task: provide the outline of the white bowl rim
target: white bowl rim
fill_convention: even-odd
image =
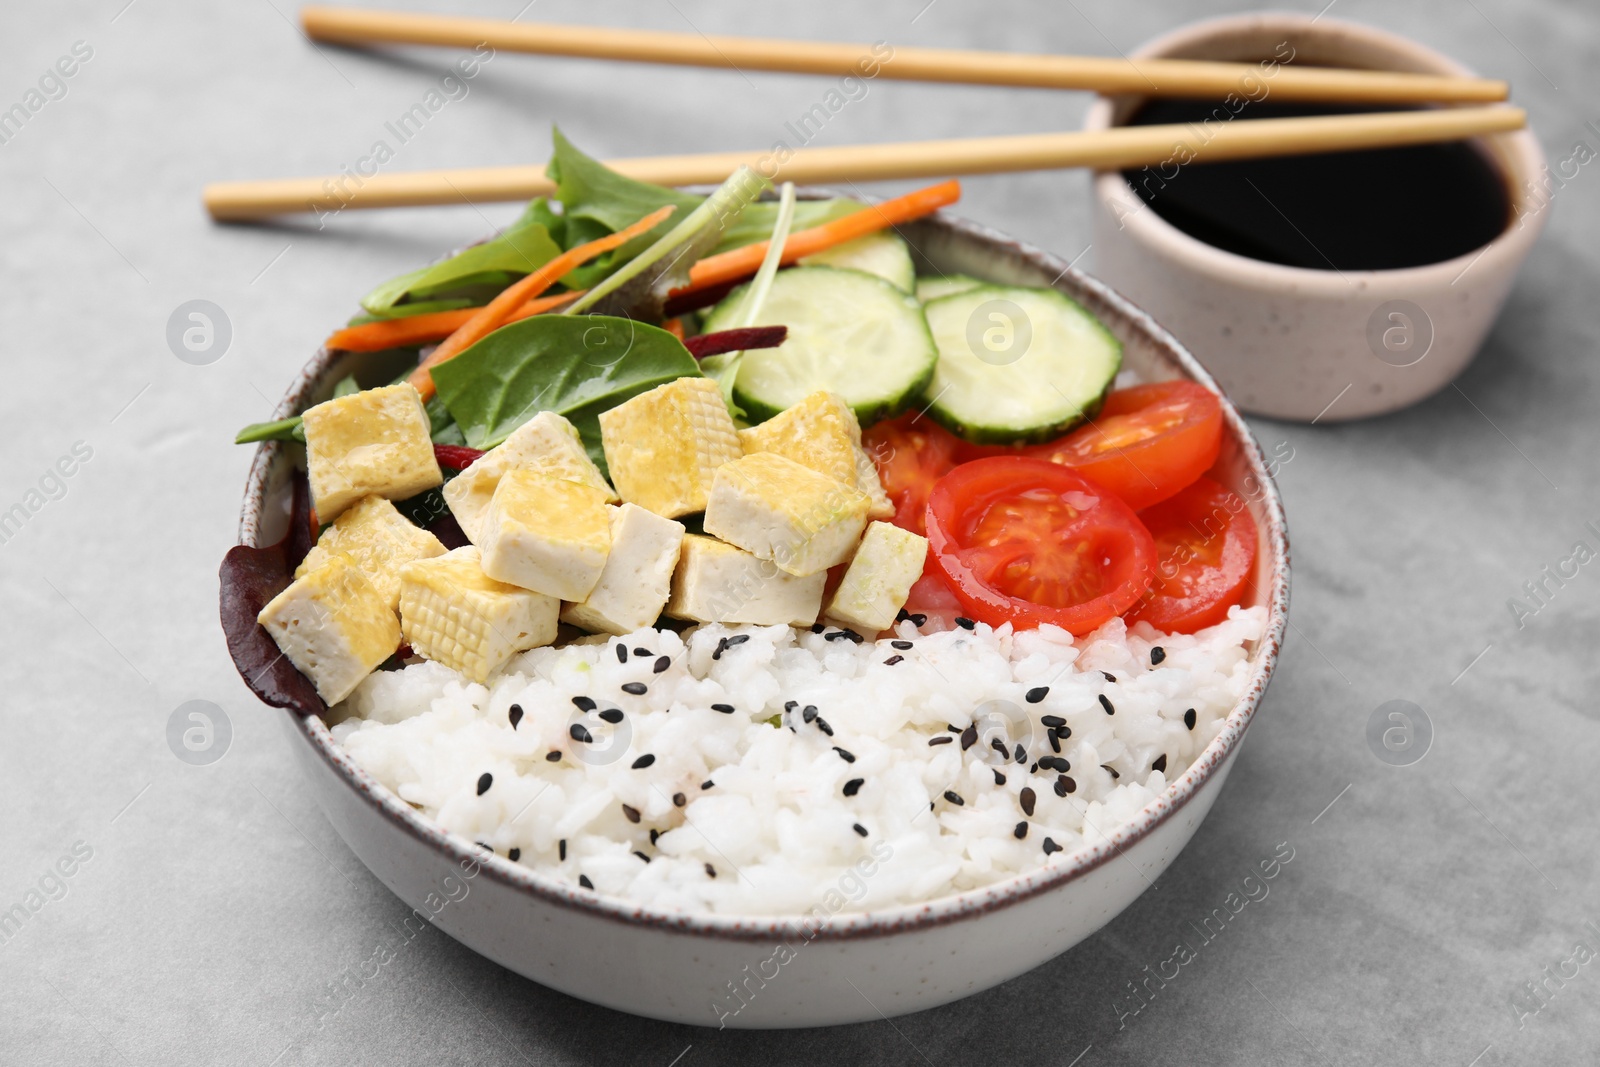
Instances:
[[[1327,270],[1274,263],[1226,251],[1184,232],[1150,209],[1133,191],[1118,170],[1096,172],[1093,181],[1094,194],[1103,203],[1117,202],[1130,209],[1117,215],[1134,237],[1195,272],[1221,276],[1234,285],[1275,292],[1288,285],[1315,297],[1346,297],[1353,287],[1373,286],[1419,288],[1452,282],[1485,255],[1521,255],[1541,232],[1546,212],[1537,209],[1516,217],[1491,240],[1477,249],[1450,259],[1411,267],[1373,270]],[[1133,58],[1155,58],[1202,38],[1262,26],[1279,26],[1302,33],[1319,26],[1408,54],[1441,74],[1474,77],[1477,72],[1452,58],[1410,38],[1361,23],[1290,12],[1268,11],[1217,16],[1189,23],[1147,41],[1130,53]],[[1527,174],[1537,175],[1545,169],[1544,151],[1530,128],[1494,135]],[[1111,128],[1114,101],[1099,95],[1088,108],[1083,125],[1085,131]],[[1513,213],[1526,196],[1526,190],[1514,184],[1519,175],[1508,173],[1502,160],[1494,164],[1507,184]]]
[[[1238,412],[1195,358],[1153,319],[1103,283],[1072,268],[1057,256],[941,210],[929,220],[986,245],[1004,247],[1019,259],[1093,296],[1134,324],[1193,380],[1221,396],[1225,422],[1246,464],[1261,486],[1260,505],[1265,518],[1269,588],[1262,592],[1269,619],[1258,645],[1245,696],[1230,710],[1219,733],[1164,792],[1102,842],[1061,854],[1051,863],[983,887],[921,903],[863,912],[837,912],[806,941],[841,941],[888,936],[971,919],[1056,889],[1119,857],[1192,800],[1238,748],[1267,688],[1285,633],[1289,601],[1289,549],[1283,504],[1258,443]],[[298,732],[339,778],[386,819],[451,863],[478,867],[481,874],[513,890],[545,902],[625,924],[715,939],[769,943],[794,937],[806,915],[744,915],[666,910],[579,888],[484,850],[474,842],[445,830],[359,767],[334,739],[323,719],[274,708],[272,713],[294,715]],[[239,542],[252,545],[280,441],[260,445],[248,475]],[[324,348],[308,363],[273,415],[278,420],[296,413],[338,356]]]

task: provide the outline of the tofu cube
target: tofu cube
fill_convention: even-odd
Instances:
[[[394,610],[349,556],[331,553],[323,564],[298,577],[264,607],[257,617],[283,653],[315,686],[322,699],[331,706],[346,698],[363,679],[397,650],[402,636]]]
[[[443,495],[454,516],[471,542],[481,545],[482,520],[502,476],[510,470],[527,469],[591,486],[604,492],[609,503],[619,499],[586,451],[576,428],[564,416],[549,411],[541,412],[519,427],[502,443],[484,454],[444,486]]]
[[[849,485],[857,485],[856,447],[859,441],[859,427],[848,404],[835,394],[819,390],[761,424],[738,431],[744,455],[767,452],[781,455],[817,472]]]
[[[739,458],[742,453],[737,432],[716,382],[704,377],[684,377],[647,391],[599,415],[604,452],[619,497],[669,519],[705,510],[715,473],[725,463]]]
[[[849,558],[862,533],[871,501],[852,484],[842,483],[775,453],[755,453],[725,465],[717,472],[704,517],[704,531],[773,563],[787,573],[802,577],[818,573]]]
[[[479,549],[469,545],[441,556],[409,563],[401,572],[400,631],[417,654],[463,673],[472,680],[483,684],[516,653],[553,643],[557,636],[559,600],[546,595],[496,581],[482,572]]]
[[[825,571],[804,578],[785,574],[771,563],[736,547],[703,535],[685,536],[666,611],[672,617],[698,622],[740,624],[809,626],[817,620],[826,579]]]
[[[303,415],[312,502],[320,522],[331,522],[350,505],[369,494],[395,500],[405,499],[443,483],[443,476],[433,453],[430,422],[420,396],[412,385],[402,384],[362,391],[312,406]]]
[[[868,636],[889,628],[906,601],[912,586],[923,573],[928,547],[926,538],[888,523],[875,521],[870,524],[852,560],[826,609],[825,615]]]
[[[513,470],[501,477],[483,521],[482,568],[488,577],[563,600],[580,601],[587,597],[599,580],[611,546],[605,492],[590,486],[528,470]]]
[[[415,525],[404,517],[387,498],[369,495],[343,512],[324,532],[294,573],[297,578],[324,565],[334,555],[346,556],[375,587],[392,611],[397,609],[400,583],[399,571],[407,563],[444,554],[446,548],[432,533]]]
[[[599,581],[584,601],[565,605],[560,620],[590,631],[624,635],[655,623],[667,603],[685,532],[683,525],[628,502],[608,509],[611,541],[610,551]]]

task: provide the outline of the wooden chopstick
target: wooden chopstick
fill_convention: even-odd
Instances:
[[[1455,140],[1524,128],[1526,116],[1521,108],[1498,106],[1236,121],[1205,129],[1195,124],[1118,127],[1104,130],[800,149],[782,161],[766,150],[611,160],[608,165],[633,178],[671,186],[720,183],[741,164],[750,164],[766,177],[805,183],[873,181],[1079,167],[1111,169],[1364,149]],[[327,213],[351,209],[524,200],[556,191],[541,165],[379,174],[213,183],[203,190],[204,205],[215,220],[240,221],[301,212]]]
[[[304,30],[312,40],[348,45],[391,43],[472,47],[483,43],[504,51],[745,70],[760,70],[861,77],[874,67],[873,78],[1081,90],[1146,95],[1224,98],[1230,92],[1252,96],[1263,85],[1278,100],[1380,103],[1488,103],[1506,99],[1509,89],[1505,81],[1408,73],[1278,65],[1269,77],[1255,64],[1166,59],[1122,59],[953,50],[902,46],[812,42],[506,21],[312,5],[300,11]]]

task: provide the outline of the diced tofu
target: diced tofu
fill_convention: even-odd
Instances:
[[[324,701],[332,706],[347,697],[366,676],[393,654],[400,644],[401,631],[393,609],[350,557],[332,553],[322,565],[300,576],[264,607],[257,617],[283,653],[314,684]]]
[[[320,522],[331,522],[351,504],[370,494],[394,500],[405,499],[441,484],[444,478],[433,453],[429,420],[419,393],[408,383],[362,391],[312,406],[303,415],[312,503]]]
[[[587,453],[575,427],[562,415],[546,411],[538,414],[518,428],[503,442],[483,455],[445,485],[443,495],[454,516],[472,543],[481,545],[481,523],[500,478],[509,470],[527,469],[591,486],[604,492],[608,503],[618,498]]]
[[[828,618],[841,622],[867,636],[889,628],[905,603],[911,588],[923,572],[928,548],[927,538],[884,522],[871,522],[825,613]]]
[[[484,683],[517,652],[554,643],[557,634],[559,602],[556,598],[496,581],[482,572],[479,548],[467,546],[433,558],[412,562],[401,571],[400,631],[417,654],[461,672],[475,682]]]
[[[783,571],[801,577],[819,573],[849,558],[865,526],[870,500],[852,485],[834,480],[775,453],[755,453],[725,465],[717,472],[704,517],[704,531],[776,564]]]
[[[719,540],[699,535],[685,536],[665,614],[690,621],[738,624],[809,626],[817,620],[826,578],[825,571],[804,578],[786,574],[769,562]]]
[[[896,508],[884,488],[875,463],[869,454],[858,444],[854,452],[857,471],[857,487],[869,496],[870,503],[868,517],[876,520],[893,518]]]
[[[605,493],[594,487],[528,470],[512,470],[501,478],[482,523],[482,568],[488,577],[563,600],[580,601],[588,596],[600,578],[611,545]]]
[[[738,431],[744,455],[768,452],[780,455],[847,485],[857,485],[855,448],[859,439],[859,430],[850,407],[838,395],[825,391],[817,391],[762,424]]]
[[[738,435],[717,383],[708,378],[684,377],[647,391],[599,415],[604,451],[619,497],[669,519],[705,510],[716,470],[742,455]]]
[[[611,550],[598,582],[583,602],[564,605],[561,620],[590,631],[624,635],[656,622],[667,602],[685,531],[682,524],[660,516],[629,502],[609,509]]]
[[[297,578],[323,565],[334,555],[346,556],[374,586],[392,611],[397,609],[400,583],[399,570],[413,560],[441,555],[447,550],[437,537],[407,520],[386,497],[368,496],[342,513],[324,532],[295,572]]]

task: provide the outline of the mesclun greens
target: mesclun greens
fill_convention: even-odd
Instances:
[[[546,315],[525,319],[501,328],[432,371],[439,398],[472,448],[490,449],[538,411],[551,410],[568,418],[577,427],[591,456],[603,466],[597,415],[649,389],[681,377],[701,375],[695,360],[676,337],[664,330],[629,319],[607,316],[568,316]]]

